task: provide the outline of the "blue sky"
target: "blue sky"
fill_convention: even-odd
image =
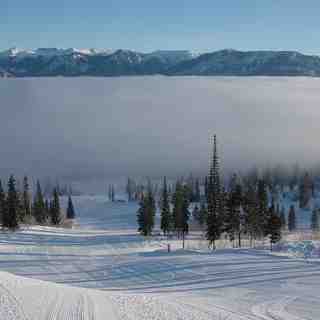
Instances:
[[[145,51],[150,51],[158,49],[188,49],[201,52],[227,48],[231,48],[247,50],[254,49],[270,49],[297,50],[307,53],[320,54],[319,28],[320,24],[319,14],[320,10],[320,5],[318,1],[310,0],[306,2],[293,0],[270,0],[266,1],[250,0],[226,0],[222,1],[208,0],[189,1],[173,0],[163,0],[159,1],[149,0],[56,0],[52,1],[42,0],[15,1],[9,0],[0,0],[0,49],[16,46],[20,48],[49,47],[64,47],[123,48]]]

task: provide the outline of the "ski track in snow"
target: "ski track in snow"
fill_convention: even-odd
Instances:
[[[14,233],[0,233],[0,319],[9,320],[119,320],[208,320],[320,320],[320,308],[316,307],[320,294],[320,263],[315,261],[307,263],[301,259],[274,256],[264,251],[243,249],[230,249],[220,250],[215,253],[195,250],[174,250],[181,246],[180,242],[172,242],[173,251],[169,254],[165,251],[166,241],[159,239],[146,241],[135,233],[136,215],[136,204],[107,204],[104,197],[79,197],[74,199],[80,227],[75,229],[58,229],[46,227],[34,227]]]

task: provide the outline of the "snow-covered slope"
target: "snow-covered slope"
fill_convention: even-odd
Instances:
[[[0,315],[0,319],[57,319],[61,320],[78,319],[84,320],[103,319],[145,320],[150,319],[167,320],[188,319],[199,320],[231,320],[312,319],[316,320],[320,318],[320,309],[317,302],[320,297],[320,265],[316,260],[306,261],[300,258],[272,255],[265,251],[249,249],[224,249],[213,253],[207,250],[204,241],[192,234],[188,237],[185,251],[179,250],[181,242],[172,240],[172,253],[166,253],[167,240],[160,237],[148,240],[136,234],[136,204],[116,203],[108,203],[104,196],[98,197],[83,196],[73,198],[78,216],[78,227],[74,229],[64,229],[45,227],[34,227],[14,233],[0,233]],[[5,273],[9,272],[17,276]]]
[[[119,319],[115,306],[106,293],[100,291],[77,288],[73,288],[47,282],[19,277],[4,272],[0,272],[0,320],[86,320],[84,319],[92,320],[114,320]]]

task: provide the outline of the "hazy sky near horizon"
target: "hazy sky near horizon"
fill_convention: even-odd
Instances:
[[[320,54],[318,36],[320,29],[319,15],[320,3],[316,0],[309,0],[305,2],[300,0],[238,1],[228,0],[220,1],[204,0],[200,1],[188,0],[165,0],[159,1],[141,0],[137,1],[125,0],[93,0],[89,1],[81,0],[57,0],[53,1],[41,0],[15,1],[7,0],[0,0],[0,50],[15,46],[22,48],[49,47],[67,47],[120,48],[147,51],[159,49],[188,49],[202,52],[226,48],[231,48],[247,50],[255,49],[296,50],[307,53]]]
[[[1,111],[0,124],[0,143],[1,147],[0,176],[6,176],[12,172],[20,175],[25,174],[41,177],[63,177],[71,181],[104,180],[128,176],[175,176],[190,173],[205,174],[208,166],[208,137],[210,132],[217,134],[223,170],[248,168],[256,164],[274,165],[280,162],[293,164],[297,162],[303,165],[318,162],[320,154],[319,141],[320,105],[319,78],[228,77],[153,77],[1,79],[0,84]]]

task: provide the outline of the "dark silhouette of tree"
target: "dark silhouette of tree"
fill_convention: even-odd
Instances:
[[[75,212],[74,207],[71,196],[70,194],[68,197],[68,203],[67,212],[67,216],[66,214],[67,219],[74,219],[75,217]]]
[[[168,193],[167,186],[166,177],[164,177],[162,193],[160,206],[161,210],[161,229],[166,236],[171,230],[173,224],[172,217],[170,210],[170,206]]]
[[[201,195],[200,192],[200,183],[198,177],[195,181],[194,199],[195,202],[200,202]]]
[[[268,204],[267,187],[266,182],[262,179],[261,178],[258,182],[257,198],[258,202],[257,215],[257,233],[259,237],[267,236],[268,232],[268,228],[270,213],[268,208]]]
[[[16,189],[16,181],[13,175],[11,175],[8,182],[8,188],[6,204],[6,209],[4,212],[2,224],[4,228],[8,228],[9,229],[14,230],[18,228],[18,205],[19,207],[18,199],[18,195]]]
[[[209,175],[208,184],[208,196],[207,200],[208,206],[207,208],[208,212],[207,219],[207,229],[206,236],[209,243],[209,247],[216,248],[215,242],[219,239],[222,231],[221,228],[222,224],[220,214],[221,207],[220,200],[220,186],[219,165],[219,161],[217,151],[217,144],[216,137],[214,134],[213,148],[210,163]]]
[[[146,194],[144,195],[143,196],[140,202],[140,206],[137,212],[138,231],[143,235],[146,236],[150,236],[154,227],[154,222],[156,210],[156,207],[154,197],[152,191],[151,183],[149,181]]]
[[[53,193],[53,197],[50,203],[50,211],[51,223],[54,225],[58,225],[60,224],[62,219],[61,216],[60,206],[59,195],[57,188],[54,188]]]
[[[3,189],[1,179],[0,181],[0,223],[2,224],[4,213],[5,215],[6,205],[6,197],[5,193]]]
[[[288,216],[288,227],[289,231],[294,231],[296,228],[296,219],[295,210],[293,205],[291,205]]]
[[[23,185],[22,204],[22,209],[23,221],[30,221],[31,215],[31,205],[30,192],[29,187],[28,178],[26,175],[23,180]]]
[[[269,231],[270,245],[270,249],[272,252],[273,245],[281,240],[281,230],[282,224],[281,226],[281,221],[280,217],[276,214],[272,208],[271,207],[271,211],[269,221],[269,228],[268,226]]]
[[[34,198],[33,209],[33,215],[37,223],[42,224],[46,222],[47,218],[47,214],[48,212],[46,211],[45,204],[41,187],[39,180],[38,179],[36,186],[36,193]]]
[[[250,239],[250,245],[252,246],[254,240],[256,239],[260,232],[260,228],[258,224],[259,221],[258,216],[258,202],[256,188],[257,180],[251,178],[246,181],[246,185],[244,197],[243,202],[243,208],[245,212],[245,222],[244,220],[246,234],[248,232]]]
[[[286,229],[286,224],[287,226],[286,219],[285,210],[283,206],[280,212],[280,217],[282,229]]]
[[[225,231],[228,233],[230,241],[234,241],[237,235],[238,241],[238,246],[241,247],[241,234],[243,230],[242,212],[243,212],[241,207],[242,203],[242,188],[240,184],[236,175],[234,175],[231,181],[230,186],[230,190],[228,198],[226,204],[227,209],[227,213],[225,221]]]

